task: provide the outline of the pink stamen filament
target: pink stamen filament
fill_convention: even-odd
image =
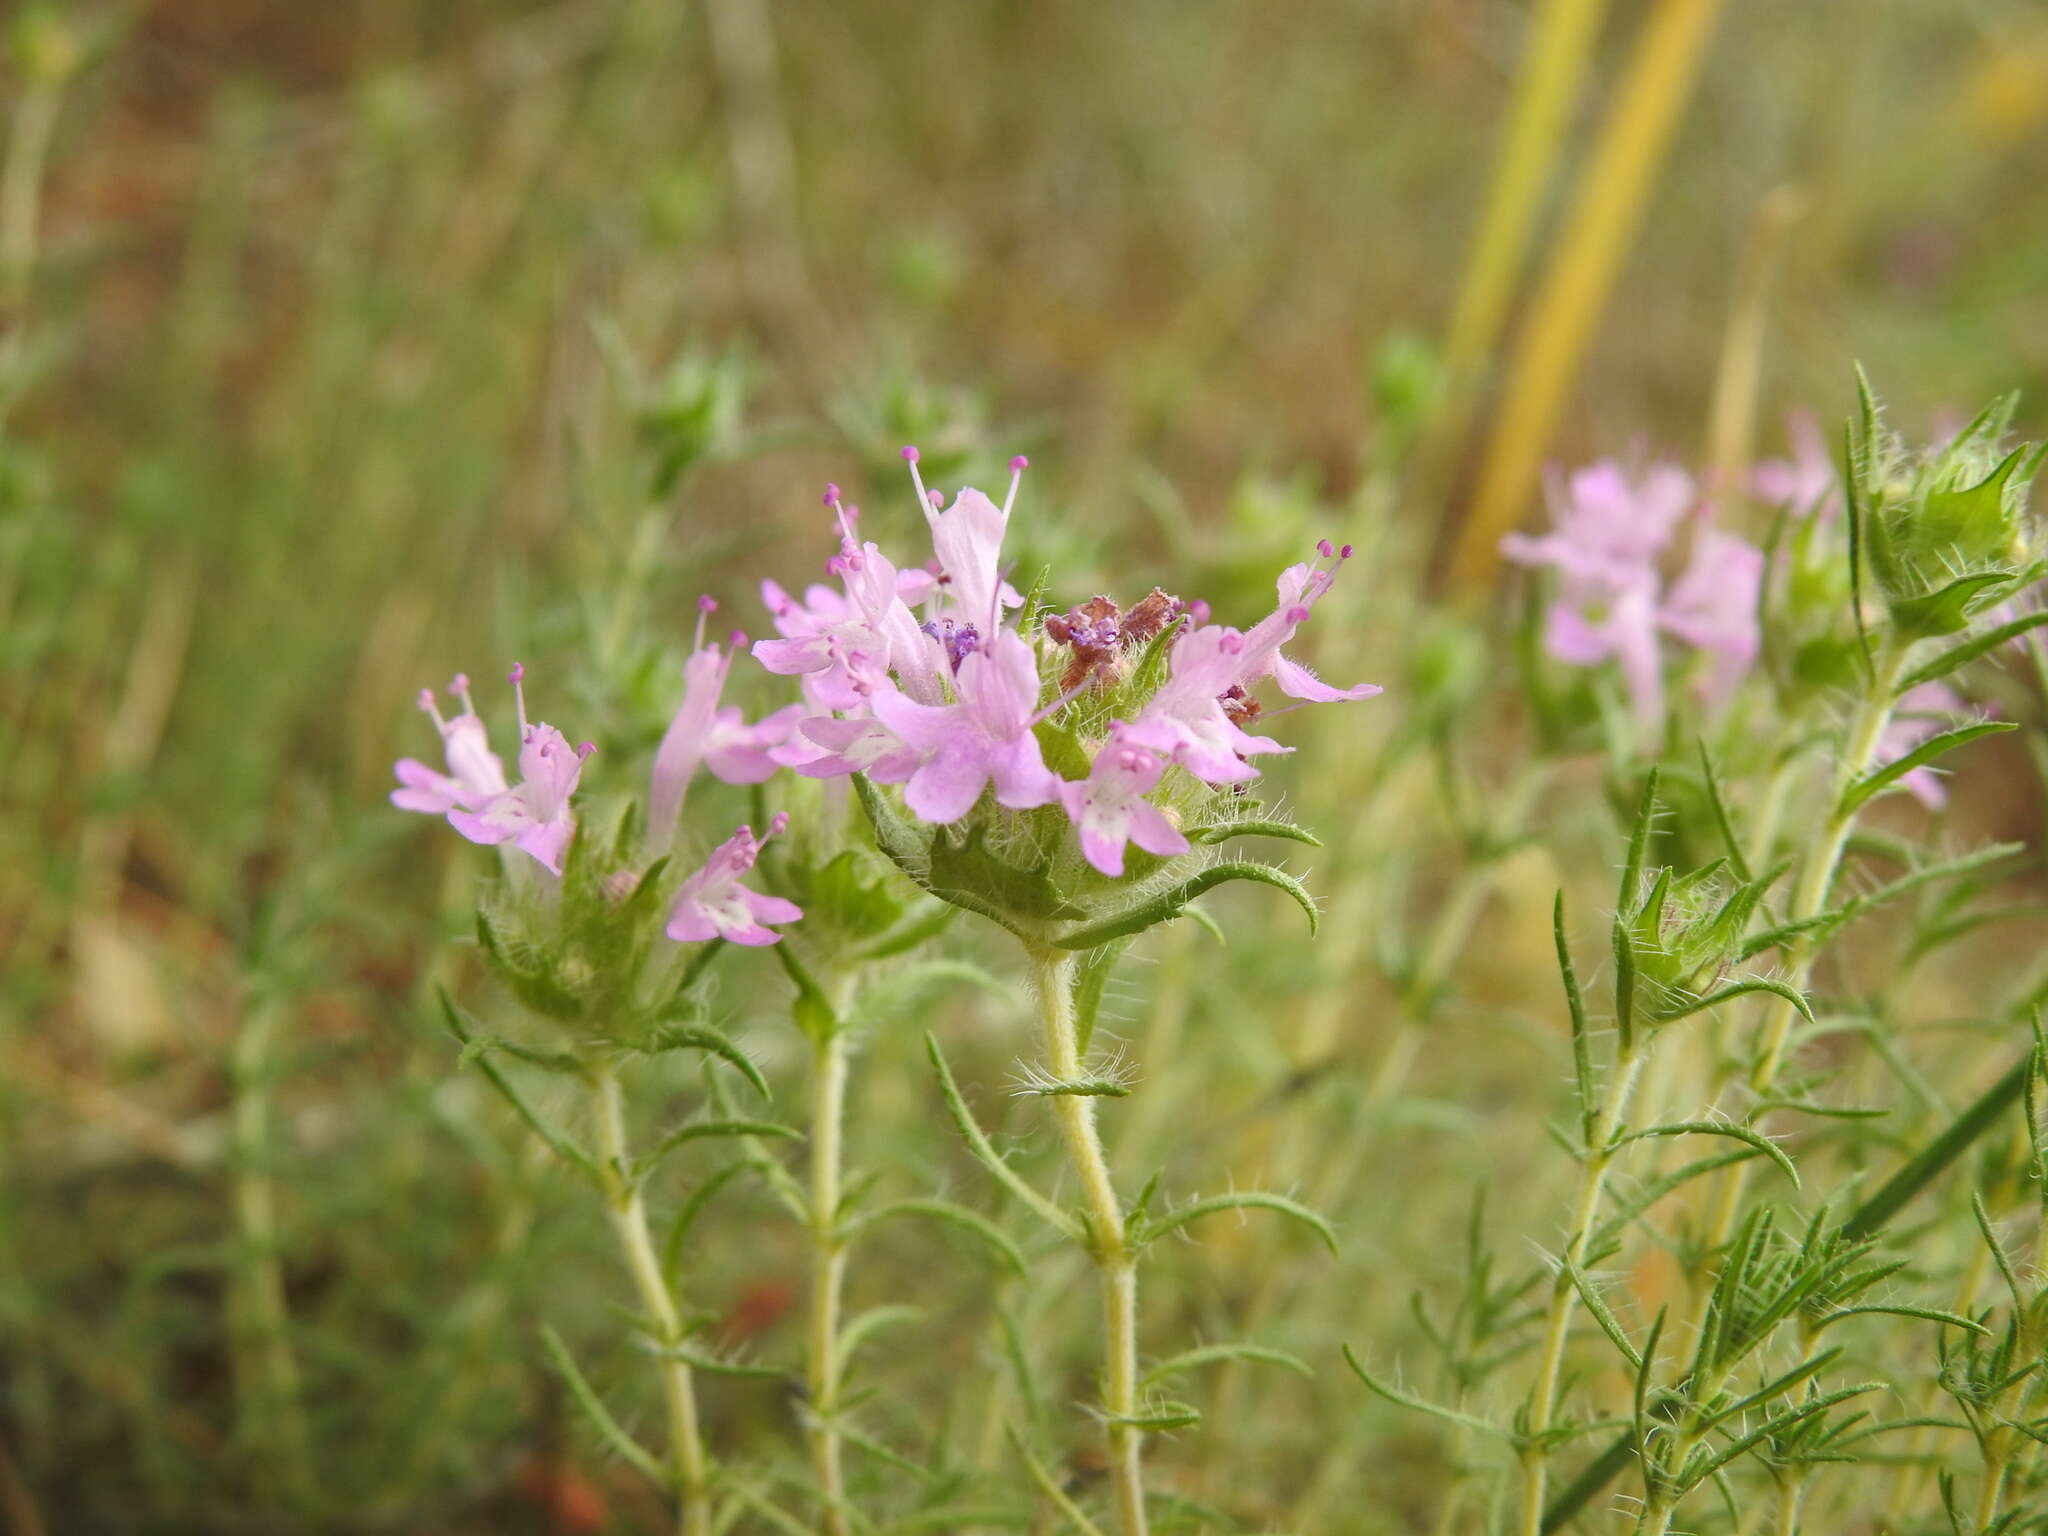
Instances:
[[[515,690],[522,741],[530,730],[523,693],[523,680],[525,673],[524,664],[515,663],[509,675],[509,679]]]
[[[444,737],[448,734],[449,727],[439,711],[433,690],[422,688],[417,700],[418,707],[430,716],[438,732]]]
[[[1010,459],[1011,479],[1010,486],[1001,510],[1006,522],[1010,514],[1021,480],[1022,471],[1028,466],[1028,460],[1021,454]]]

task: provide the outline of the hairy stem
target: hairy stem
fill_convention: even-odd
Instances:
[[[712,1516],[708,1461],[702,1440],[692,1372],[678,1352],[683,1338],[680,1316],[671,1296],[650,1233],[639,1181],[632,1176],[620,1084],[613,1063],[604,1059],[593,1068],[593,1098],[605,1195],[622,1254],[642,1306],[652,1321],[661,1353],[658,1357],[670,1445],[669,1458],[679,1497],[679,1530],[683,1536],[709,1536]]]
[[[842,1361],[838,1349],[846,1257],[839,1217],[842,1195],[842,1147],[848,1065],[847,1035],[843,1029],[833,1028],[814,1037],[811,1089],[810,1153],[811,1281],[807,1382],[812,1413],[810,1428],[813,1472],[823,1507],[820,1528],[828,1536],[848,1536],[850,1529],[842,1465],[842,1441],[838,1421]]]
[[[1071,1167],[1079,1180],[1088,1228],[1090,1254],[1100,1277],[1105,1337],[1103,1406],[1107,1416],[1111,1477],[1124,1536],[1144,1536],[1147,1528],[1141,1461],[1142,1433],[1132,1421],[1137,1416],[1136,1257],[1127,1246],[1124,1220],[1096,1122],[1096,1098],[1090,1095],[1058,1094],[1051,1098]],[[1082,1076],[1082,1062],[1072,1001],[1075,956],[1042,949],[1033,954],[1042,1035],[1050,1072],[1062,1082]]]
[[[1524,1536],[1542,1536],[1549,1450],[1543,1438],[1554,1422],[1564,1355],[1577,1291],[1571,1272],[1582,1264],[1597,1225],[1606,1178],[1613,1159],[1613,1145],[1638,1082],[1646,1053],[1639,1039],[1619,1052],[1605,1083],[1593,1133],[1584,1149],[1581,1180],[1568,1229],[1561,1263],[1551,1291],[1536,1383],[1532,1390],[1528,1415],[1529,1442],[1523,1454],[1523,1497],[1518,1530]]]

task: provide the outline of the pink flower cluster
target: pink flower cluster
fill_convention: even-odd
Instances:
[[[410,757],[394,765],[399,785],[389,797],[401,809],[444,816],[466,838],[484,845],[512,844],[558,877],[576,824],[570,802],[594,746],[587,742],[572,750],[559,730],[526,720],[522,666],[510,673],[519,703],[521,783],[508,787],[501,761],[489,748],[486,726],[474,708],[467,678],[458,675],[451,688],[464,707],[453,720],[442,717],[430,690],[419,698],[442,738],[449,771],[445,775]],[[745,646],[746,636],[734,634],[729,652],[703,641],[703,621],[716,605],[700,600],[697,643],[685,667],[684,698],[656,754],[650,789],[650,832],[657,846],[671,842],[685,791],[700,766],[729,783],[758,783],[779,767],[771,752],[785,742],[802,708],[794,705],[749,727],[737,708],[719,706],[732,655]],[[793,904],[739,885],[766,842],[743,825],[680,887],[665,931],[682,943],[720,938],[751,946],[773,944],[779,937],[768,924],[793,922],[803,915]],[[778,815],[767,836],[782,832],[788,818]]]
[[[1502,542],[1503,553],[1522,564],[1552,566],[1560,577],[1557,595],[1546,616],[1546,648],[1559,659],[1577,666],[1619,663],[1639,725],[1647,738],[1661,736],[1665,710],[1661,635],[1668,633],[1710,658],[1704,693],[1713,702],[1725,700],[1753,664],[1760,648],[1758,609],[1765,564],[1762,551],[1695,512],[1698,502],[1693,478],[1673,465],[1656,465],[1634,478],[1613,461],[1602,461],[1549,484],[1552,531],[1542,535],[1509,534]],[[1692,522],[1690,558],[1678,578],[1666,588],[1660,562],[1686,521]]]
[[[1334,688],[1282,653],[1351,552],[1321,545],[1321,562],[1292,567],[1280,577],[1277,611],[1247,632],[1208,623],[1192,609],[1171,648],[1167,679],[1132,720],[1112,722],[1083,781],[1064,781],[1046,765],[1033,728],[1071,702],[1071,692],[1042,701],[1040,656],[1005,616],[1022,601],[1002,577],[1002,547],[1026,460],[1012,459],[1010,487],[1001,506],[975,488],[962,489],[951,502],[923,485],[915,447],[903,451],[936,556],[927,570],[902,571],[856,532],[858,513],[830,486],[823,500],[838,521],[842,547],[828,567],[844,591],[814,585],[800,602],[770,582],[762,589],[780,638],[756,643],[753,654],[772,672],[799,677],[810,712],[776,756],[802,774],[820,777],[862,772],[878,782],[902,784],[907,807],[922,820],[943,824],[965,817],[986,790],[1008,809],[1063,805],[1080,833],[1085,856],[1101,872],[1119,877],[1130,842],[1161,857],[1187,852],[1188,841],[1150,797],[1173,764],[1212,785],[1240,784],[1258,775],[1249,758],[1292,750],[1242,727],[1256,712],[1248,690],[1269,677],[1284,694],[1307,703],[1362,699],[1380,691],[1375,685]]]

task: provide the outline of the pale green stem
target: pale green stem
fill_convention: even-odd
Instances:
[[[1133,1422],[1138,1406],[1135,1255],[1126,1244],[1124,1219],[1096,1122],[1096,1099],[1093,1095],[1057,1094],[1051,1100],[1071,1166],[1079,1181],[1088,1228],[1089,1252],[1100,1276],[1104,1323],[1103,1407],[1107,1415],[1111,1478],[1124,1536],[1146,1536],[1147,1523],[1141,1462],[1142,1434]],[[1051,1075],[1064,1082],[1082,1077],[1082,1061],[1072,1001],[1075,957],[1069,953],[1040,948],[1032,953],[1044,1046]]]
[[[0,318],[23,303],[28,298],[38,251],[41,189],[61,97],[59,85],[41,78],[25,82],[17,98],[4,163],[0,168]]]
[[[850,1528],[842,1465],[842,1440],[838,1422],[842,1368],[838,1347],[847,1252],[838,1217],[842,1200],[842,1147],[848,1065],[847,1037],[844,1029],[831,1029],[814,1039],[811,1093],[809,1210],[811,1218],[812,1264],[807,1381],[812,1412],[810,1428],[813,1472],[822,1506],[820,1529],[828,1536],[849,1536]]]
[[[1793,1477],[1781,1483],[1778,1490],[1777,1517],[1774,1529],[1775,1536],[1797,1536],[1801,1507],[1806,1485],[1804,1478]]]
[[[680,1315],[672,1299],[649,1228],[639,1180],[634,1178],[626,1134],[622,1094],[615,1067],[609,1060],[600,1060],[592,1070],[594,1107],[606,1199],[623,1257],[641,1303],[654,1327],[670,1445],[669,1456],[679,1498],[679,1530],[683,1536],[710,1536],[712,1512],[708,1461],[702,1440],[692,1372],[678,1352],[683,1338]]]
[[[1615,1060],[1603,1090],[1603,1098],[1584,1157],[1580,1184],[1567,1232],[1563,1256],[1551,1293],[1536,1382],[1532,1391],[1528,1415],[1529,1444],[1524,1452],[1523,1500],[1518,1530],[1524,1536],[1541,1536],[1546,1491],[1549,1448],[1542,1438],[1553,1425],[1571,1317],[1577,1292],[1570,1272],[1582,1264],[1595,1230],[1615,1141],[1639,1079],[1646,1052],[1641,1043],[1631,1043]]]
[[[278,1006],[264,1001],[249,1008],[241,1020],[230,1059],[233,1100],[231,1115],[235,1161],[233,1207],[240,1245],[238,1324],[241,1333],[239,1411],[245,1441],[251,1449],[275,1457],[287,1486],[302,1500],[311,1495],[313,1483],[300,1391],[300,1378],[289,1335],[289,1317],[279,1250],[271,1139],[273,1059],[279,1014]]]

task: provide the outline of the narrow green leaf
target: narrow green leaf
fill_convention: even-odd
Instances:
[[[1175,1376],[1210,1365],[1242,1361],[1273,1365],[1293,1372],[1307,1379],[1313,1379],[1314,1371],[1304,1360],[1282,1350],[1246,1343],[1219,1343],[1190,1349],[1165,1360],[1146,1373],[1139,1383],[1141,1390],[1157,1385]]]
[[[1085,1056],[1090,1048],[1107,984],[1118,962],[1134,940],[1134,935],[1093,947],[1083,955],[1076,968],[1072,991],[1078,1051]]]
[[[1738,881],[1747,885],[1753,878],[1720,788],[1720,782],[1704,738],[1700,737],[1696,741],[1707,797],[1725,848],[1730,868]]]
[[[1562,1261],[1563,1271],[1577,1291],[1589,1314],[1628,1362],[1632,1371],[1639,1372],[1644,1368],[1644,1358],[1629,1339],[1599,1291],[1576,1265],[1566,1258]]]
[[[1949,1166],[2022,1097],[2032,1055],[2021,1060],[1908,1161],[1843,1222],[1841,1236],[1856,1241],[1879,1233],[1905,1205]]]
[[[1815,1333],[1847,1317],[1866,1314],[1894,1315],[1936,1322],[1945,1326],[1956,1327],[1988,1337],[1990,1330],[1970,1319],[1944,1310],[1892,1304],[1861,1304],[1829,1310],[1811,1329]]]
[[[597,1187],[602,1188],[604,1181],[596,1160],[572,1141],[549,1125],[485,1053],[479,1052],[474,1058],[475,1066],[513,1109],[558,1158],[581,1173]],[[472,1043],[472,1035],[445,988],[436,988],[448,1028],[467,1050]]]
[[[698,1050],[724,1061],[740,1073],[763,1101],[773,1098],[768,1083],[758,1067],[735,1042],[719,1030],[703,1024],[665,1026],[658,1030],[637,1048],[642,1054],[654,1055],[687,1049]]]
[[[1288,1217],[1311,1228],[1334,1256],[1338,1251],[1336,1233],[1327,1220],[1308,1207],[1288,1197],[1266,1192],[1253,1191],[1221,1195],[1199,1200],[1146,1221],[1139,1241],[1147,1243],[1210,1215],[1232,1210],[1263,1209]]]
[[[1975,660],[2048,623],[2048,608],[1980,632],[1945,651],[1901,680],[1899,688],[1903,691],[1946,676]]]
[[[976,1122],[951,1073],[935,1036],[926,1034],[927,1053],[939,1080],[941,1090],[953,1119],[971,1154],[1005,1189],[1052,1226],[1076,1242],[1085,1242],[1085,1231],[1078,1221],[1028,1184],[996,1151]]]
[[[1466,1429],[1512,1444],[1518,1439],[1510,1430],[1474,1415],[1420,1398],[1376,1377],[1364,1367],[1347,1342],[1342,1347],[1343,1356],[1353,1371],[1370,1390],[1390,1403],[1429,1415]]]
[[[1591,1152],[1596,1137],[1598,1116],[1588,1024],[1582,995],[1571,958],[1565,924],[1564,893],[1561,888],[1554,897],[1553,930],[1556,953],[1569,1011],[1576,1088],[1580,1109],[1583,1149]]]
[[[1267,884],[1288,894],[1307,915],[1312,936],[1319,926],[1319,915],[1312,897],[1298,879],[1273,866],[1249,861],[1231,861],[1211,866],[1188,880],[1116,914],[1071,929],[1056,941],[1060,948],[1086,951],[1116,939],[1136,934],[1178,916],[1187,903],[1216,886],[1237,879]]]
[[[1844,793],[1839,813],[1845,816],[1854,812],[1875,795],[1914,770],[1959,747],[1986,736],[2016,729],[2016,721],[1986,720],[1945,731],[1931,738],[1913,750],[1860,779]]]
[[[1183,830],[1190,842],[1209,845],[1240,837],[1255,836],[1289,840],[1313,847],[1323,847],[1322,841],[1308,830],[1293,823],[1274,819],[1249,818],[1241,821],[1217,823]]]
[[[1067,1493],[1062,1485],[1030,1451],[1022,1435],[1013,1424],[1006,1427],[1013,1447],[1043,1494],[1082,1536],[1104,1536],[1103,1532],[1080,1508]]]
[[[1797,1188],[1801,1183],[1790,1158],[1772,1141],[1750,1127],[1733,1122],[1717,1121],[1695,1121],[1666,1124],[1634,1132],[1622,1137],[1614,1144],[1618,1147],[1640,1140],[1685,1135],[1706,1135],[1721,1136],[1740,1141],[1773,1161]]]
[[[747,1169],[748,1164],[743,1161],[731,1163],[708,1176],[683,1201],[664,1238],[661,1255],[663,1275],[673,1290],[678,1284],[689,1235],[712,1199],[729,1183]]]
[[[865,1310],[850,1320],[840,1335],[838,1348],[842,1361],[851,1360],[866,1341],[888,1328],[915,1322],[923,1316],[922,1308],[898,1304],[879,1306]]]
[[[793,1128],[773,1122],[739,1119],[703,1121],[687,1124],[672,1132],[655,1146],[636,1160],[635,1177],[644,1177],[656,1167],[674,1150],[694,1140],[735,1136],[764,1137],[803,1141],[803,1133]]]
[[[1668,1024],[1690,1016],[1717,1008],[1740,996],[1757,993],[1768,993],[1782,998],[1810,1023],[1815,1021],[1810,1004],[1802,993],[1788,984],[1772,978],[1752,977],[1729,985],[1695,1001],[1676,1013],[1665,1015],[1662,1022]]]
[[[856,1225],[860,1228],[897,1216],[921,1216],[948,1223],[976,1238],[1013,1273],[1021,1277],[1026,1273],[1026,1261],[1022,1249],[991,1221],[972,1210],[938,1198],[919,1198],[893,1202],[861,1217]]]
[[[603,1439],[626,1461],[659,1486],[672,1489],[674,1480],[666,1469],[619,1425],[577,1367],[565,1344],[553,1327],[543,1324],[541,1331],[543,1343],[569,1388]]]

